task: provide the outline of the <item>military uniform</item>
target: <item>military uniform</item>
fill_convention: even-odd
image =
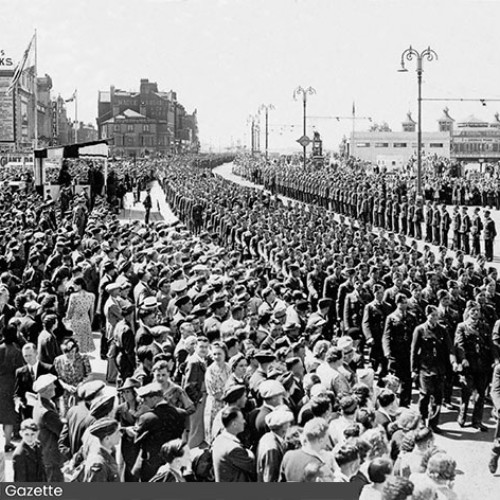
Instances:
[[[474,407],[472,418],[473,425],[478,425],[482,422],[485,394],[491,375],[491,369],[494,357],[496,358],[495,350],[491,336],[481,321],[474,322],[470,321],[466,321],[458,324],[454,341],[456,352],[457,362],[461,363],[465,360],[469,364],[463,370],[460,413],[459,416],[459,424],[464,425],[467,410],[470,397],[473,391],[477,390],[477,398]]]
[[[92,451],[87,458],[85,466],[85,482],[120,482],[118,466],[116,460],[110,452],[102,446],[100,446]]]
[[[413,335],[411,351],[411,360],[412,372],[418,374],[420,395],[419,404],[420,414],[425,421],[429,418],[429,427],[438,426],[439,420],[439,415],[444,393],[445,379],[447,367],[450,363],[449,356],[453,349],[452,343],[448,333],[439,323],[433,326],[428,322],[416,327]],[[431,414],[429,417],[429,404],[432,400]]]
[[[390,307],[387,303],[374,300],[365,306],[363,315],[362,326],[363,333],[367,341],[373,339],[370,353],[370,357],[374,371],[377,371],[380,365],[380,369],[379,380],[387,374],[387,361],[384,355],[382,347],[382,339],[386,318],[389,313]]]
[[[401,313],[398,309],[388,316],[385,327],[382,339],[383,350],[388,362],[388,370],[399,378],[402,386],[400,400],[402,406],[409,406],[411,399],[412,380],[410,358],[412,337],[415,326],[414,318],[410,315]]]

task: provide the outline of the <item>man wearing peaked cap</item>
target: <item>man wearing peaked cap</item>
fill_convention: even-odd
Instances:
[[[51,374],[42,375],[34,382],[33,387],[34,392],[38,394],[38,399],[33,410],[33,418],[38,426],[39,432],[39,439],[42,449],[42,455],[43,463],[46,473],[47,481],[54,482],[64,482],[64,477],[61,468],[64,460],[58,448],[58,440],[63,427],[63,423],[55,406],[52,400],[55,395],[55,382],[58,378]]]
[[[108,417],[113,410],[115,404],[116,396],[115,391],[108,390],[103,395],[96,399],[91,403],[90,410],[90,414],[97,420]]]
[[[265,418],[265,422],[270,431],[265,434],[259,442],[256,464],[258,477],[258,482],[280,482],[280,473],[281,463],[285,452],[284,439],[287,431],[294,420],[293,413],[285,407],[278,407],[268,414]]]
[[[106,418],[96,422],[89,428],[89,432],[99,440],[99,447],[90,451],[85,463],[84,482],[120,482],[118,466],[113,454],[114,449],[120,443],[121,437],[119,423],[112,419]]]
[[[174,439],[180,439],[185,431],[187,414],[185,410],[173,407],[164,399],[162,386],[154,382],[138,389],[138,395],[143,398],[145,405],[150,409],[139,417],[134,431],[135,435],[135,442],[140,448],[141,459],[136,465],[135,472],[142,482],[147,482],[153,477],[162,463],[160,451],[163,444]]]
[[[212,311],[212,315],[206,319],[203,325],[203,331],[205,335],[209,336],[209,340],[213,336],[219,336],[221,331],[222,324],[227,314],[227,309],[225,300],[215,300],[210,306],[210,310]]]

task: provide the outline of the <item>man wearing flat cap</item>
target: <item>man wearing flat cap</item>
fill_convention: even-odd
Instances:
[[[33,384],[33,391],[39,396],[33,410],[33,418],[38,426],[39,430],[39,439],[42,449],[42,456],[48,482],[64,482],[64,477],[61,468],[64,460],[58,448],[58,442],[63,426],[60,416],[52,400],[55,395],[55,382],[58,378],[50,373],[39,377]]]
[[[256,463],[257,468],[258,482],[279,482],[281,464],[285,451],[285,443],[284,439],[287,431],[294,420],[293,414],[285,408],[281,407],[274,410],[265,417],[266,424],[270,430],[260,438],[257,450]]]
[[[117,462],[113,455],[121,439],[121,434],[118,422],[113,419],[104,418],[91,425],[89,429],[90,434],[96,437],[99,441],[99,446],[94,448],[89,454],[85,463],[84,482],[120,482],[120,477]]]
[[[249,419],[253,437],[253,442],[257,443],[259,440],[269,429],[266,423],[266,416],[279,406],[283,405],[286,391],[282,384],[276,380],[266,380],[260,384],[259,390],[261,398],[263,402],[261,406],[253,411]]]

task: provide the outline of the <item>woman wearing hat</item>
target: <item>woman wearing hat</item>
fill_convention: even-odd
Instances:
[[[83,278],[76,278],[73,282],[75,291],[70,295],[66,315],[66,319],[74,336],[78,342],[82,353],[92,352],[95,348],[92,336],[92,329],[91,327],[94,316],[95,308],[95,299],[94,295],[86,291],[85,286],[85,282]]]

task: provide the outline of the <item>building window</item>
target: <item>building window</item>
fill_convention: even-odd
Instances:
[[[144,124],[143,127],[143,132],[149,132],[150,130],[150,128],[149,124]]]
[[[407,143],[394,143],[393,146],[395,148],[405,148],[407,147]]]
[[[129,132],[133,132],[134,130],[134,125],[132,124],[128,124],[127,127],[127,131]]]
[[[431,148],[443,148],[444,146],[444,144],[442,143],[430,143],[429,146]]]
[[[360,148],[366,147],[370,147],[370,143],[357,143],[356,146]]]
[[[375,147],[378,148],[385,148],[389,147],[389,143],[383,142],[377,142],[376,144],[375,142]]]

